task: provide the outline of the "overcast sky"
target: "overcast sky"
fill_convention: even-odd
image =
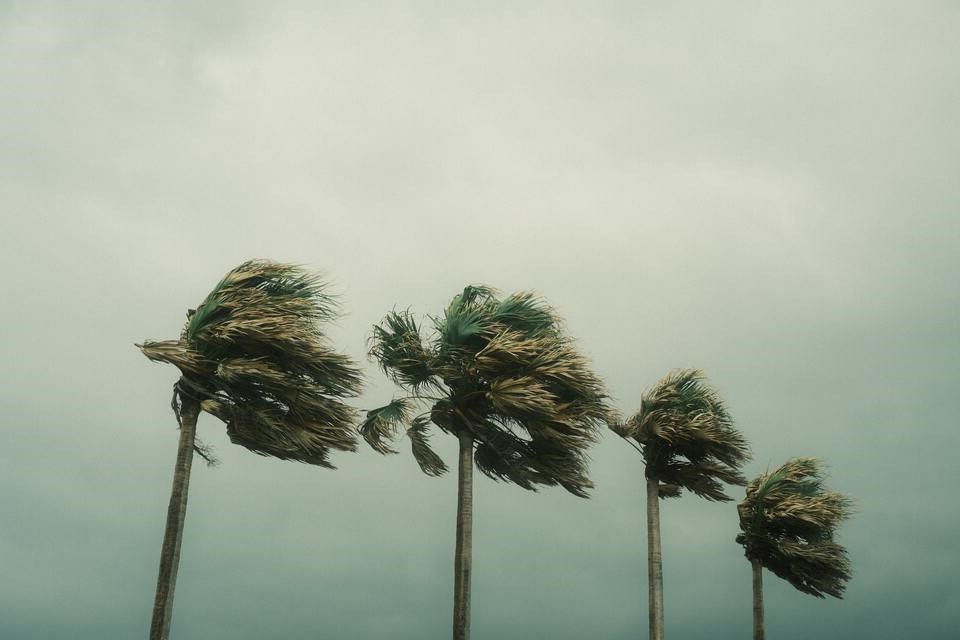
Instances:
[[[296,262],[326,273],[347,314],[329,332],[339,348],[364,364],[369,381],[358,407],[383,405],[394,391],[364,354],[369,328],[394,306],[430,315],[468,283],[537,291],[557,308],[625,414],[637,409],[641,392],[674,367],[701,367],[721,393],[754,450],[749,477],[792,456],[823,456],[832,470],[830,485],[859,498],[861,512],[840,531],[855,568],[845,601],[819,601],[767,576],[767,627],[770,638],[954,638],[960,626],[957,385],[960,381],[960,216],[960,7],[952,2],[622,3],[64,2],[0,1],[0,260],[4,365],[0,370],[0,639],[126,639],[146,636],[178,434],[168,403],[176,369],[148,362],[132,343],[178,336],[185,316],[228,269],[254,256]],[[259,457],[229,443],[222,424],[205,414],[198,435],[217,449],[219,468],[194,467],[172,631],[176,639],[443,639],[451,620],[455,477],[427,478],[408,455],[338,454],[336,472]],[[475,487],[473,635],[478,640],[646,638],[646,573],[643,469],[638,454],[611,433],[592,452],[593,497],[586,501],[550,488],[534,494],[478,476]],[[750,637],[750,568],[738,545],[735,507],[687,497],[662,505],[667,634],[684,639]],[[456,441],[437,437],[438,449],[451,464]]]

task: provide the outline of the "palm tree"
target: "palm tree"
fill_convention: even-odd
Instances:
[[[468,286],[450,302],[442,317],[432,318],[434,333],[425,341],[419,325],[409,312],[390,312],[373,331],[370,354],[407,394],[380,408],[369,411],[359,430],[368,443],[380,453],[395,453],[388,443],[403,430],[410,440],[412,453],[424,473],[436,477],[448,469],[428,444],[431,423],[459,440],[458,498],[455,553],[453,639],[465,640],[469,637],[470,587],[472,544],[472,476],[474,463],[483,474],[533,490],[540,485],[559,485],[577,496],[586,497],[590,487],[584,450],[594,441],[606,415],[604,386],[563,330],[555,311],[531,293],[517,293],[500,300],[494,290],[481,286]]]
[[[855,502],[849,497],[823,488],[825,475],[822,462],[815,458],[798,458],[789,460],[779,467],[756,478],[746,487],[746,497],[738,506],[741,533],[735,539],[743,546],[752,566],[753,590],[754,640],[764,640],[762,585],[762,571],[765,567],[800,591],[821,598],[829,595],[840,599],[851,576],[851,568],[846,549],[834,540],[834,535],[840,523],[851,516]]]
[[[745,485],[746,481],[741,472],[741,467],[750,457],[748,444],[733,425],[732,419],[717,392],[705,384],[702,371],[689,369],[671,372],[642,395],[640,410],[625,422],[613,417],[610,422],[611,429],[640,451],[645,464],[647,500],[649,625],[651,640],[663,640],[663,596],[660,533],[659,498],[679,497],[683,488],[710,501],[729,501],[733,499],[724,493],[722,483]]]
[[[330,349],[319,324],[336,316],[336,305],[318,278],[295,266],[259,260],[247,262],[227,273],[196,310],[188,310],[186,324],[178,341],[148,342],[138,346],[149,359],[177,365],[182,375],[174,386],[172,405],[180,427],[179,446],[163,544],[150,636],[151,640],[167,639],[169,633],[193,452],[204,453],[195,442],[196,421],[203,410],[225,422],[230,440],[258,454],[332,468],[327,456],[331,449],[350,451],[357,449],[353,428],[357,413],[340,399],[360,393],[361,373],[349,358]]]

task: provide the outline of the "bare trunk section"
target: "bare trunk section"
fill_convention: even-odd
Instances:
[[[752,570],[753,600],[753,636],[754,640],[764,640],[765,635],[763,618],[764,614],[763,608],[762,577],[762,566],[759,560],[751,559]]]
[[[663,640],[664,636],[663,590],[662,575],[662,560],[660,534],[659,495],[659,480],[647,477],[647,509],[648,555],[649,631],[649,640]]]
[[[470,610],[470,594],[472,563],[472,482],[473,460],[473,434],[464,428],[459,433],[458,500],[456,532],[454,590],[453,640],[469,640]]]
[[[175,589],[186,510],[189,484],[199,406],[197,401],[183,397],[180,410],[181,426],[177,457],[163,543],[161,553],[159,573],[149,640],[167,640],[170,628]]]

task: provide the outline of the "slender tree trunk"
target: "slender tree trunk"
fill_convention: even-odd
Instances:
[[[649,640],[663,640],[664,636],[663,588],[662,577],[662,560],[660,534],[659,499],[659,480],[652,478],[647,478],[647,508],[648,554],[649,634]]]
[[[753,636],[754,640],[764,640],[765,635],[763,618],[764,614],[763,605],[762,580],[762,565],[758,559],[751,559],[752,566],[753,602]]]
[[[199,406],[197,401],[184,397],[180,408],[181,426],[177,457],[163,543],[161,553],[159,573],[149,640],[167,640],[170,628],[174,595],[187,502],[188,491]]]
[[[458,500],[456,531],[454,590],[453,640],[469,640],[470,614],[470,596],[472,561],[472,510],[473,434],[467,430],[462,428],[459,435]]]

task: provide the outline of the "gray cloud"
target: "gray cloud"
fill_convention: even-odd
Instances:
[[[325,270],[347,311],[330,336],[362,362],[368,328],[393,306],[434,314],[467,282],[539,291],[559,309],[625,413],[636,409],[642,390],[674,366],[702,366],[723,394],[756,452],[750,475],[794,455],[822,455],[832,467],[832,484],[860,498],[861,512],[842,532],[856,570],[845,601],[818,602],[767,576],[767,626],[777,638],[947,636],[957,625],[955,457],[960,440],[952,404],[960,371],[957,201],[957,10],[945,4],[916,9],[891,3],[806,4],[803,8],[489,3],[469,8],[413,3],[377,9],[337,3],[107,3],[9,2],[0,7],[2,269],[6,366],[0,373],[0,403],[6,423],[1,442],[0,637],[128,638],[146,633],[175,445],[175,427],[167,405],[175,371],[145,362],[132,342],[177,335],[184,315],[226,270],[250,256],[283,259]],[[455,490],[453,477],[424,478],[408,456],[339,455],[334,473],[260,458],[230,445],[219,422],[204,416],[199,431],[223,459],[218,469],[195,468],[173,630],[179,638],[423,638],[448,633]],[[478,479],[473,626],[476,638],[634,638],[646,625],[642,467],[634,451],[607,436],[592,453],[596,492],[587,502],[551,490],[536,494]],[[663,505],[667,626],[673,635],[691,638],[742,637],[750,631],[749,571],[737,545],[734,509],[687,498]],[[370,363],[362,406],[373,406],[394,392]],[[437,439],[443,456],[452,461],[455,444]]]

